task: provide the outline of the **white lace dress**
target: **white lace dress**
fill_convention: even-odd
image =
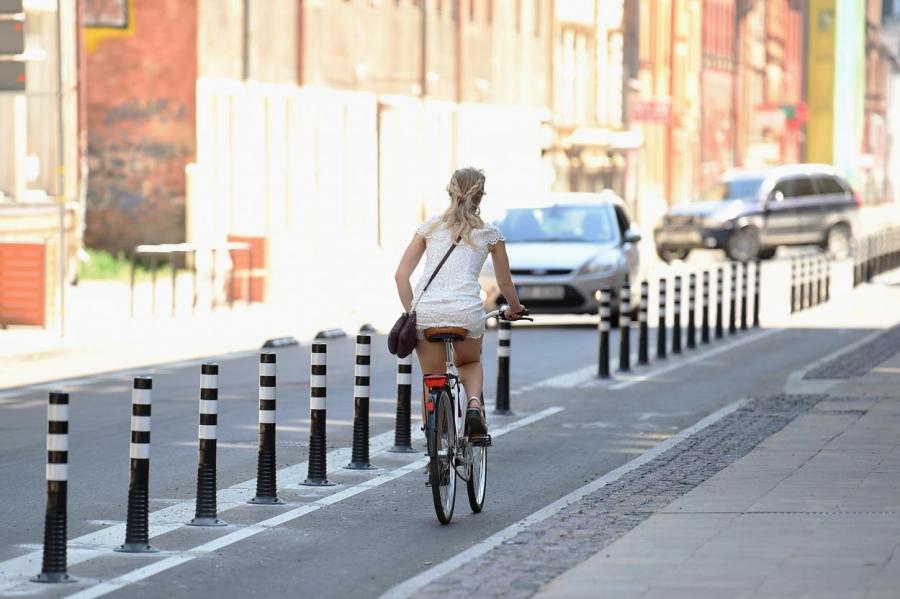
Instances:
[[[423,296],[422,290],[453,241],[449,230],[444,224],[436,224],[440,217],[434,217],[421,224],[415,232],[426,240],[426,260],[422,275],[414,289],[414,302],[417,319],[417,331],[420,339],[425,328],[443,326],[456,326],[468,329],[470,338],[482,338],[485,329],[483,300],[480,295],[479,274],[492,247],[504,238],[499,229],[487,222],[483,228],[473,231],[471,245],[463,241],[453,251]]]

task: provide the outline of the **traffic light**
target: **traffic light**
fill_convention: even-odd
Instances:
[[[26,88],[26,76],[24,59],[22,55],[25,51],[25,19],[22,0],[0,0],[0,92],[23,92]]]

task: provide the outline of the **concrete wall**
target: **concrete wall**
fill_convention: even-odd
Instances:
[[[122,2],[121,7],[127,11],[127,27],[89,25],[86,29],[87,65],[87,110],[89,170],[85,241],[88,246],[117,251],[130,249],[140,243],[178,242],[184,239],[185,166],[195,158],[195,83],[197,76],[197,0],[158,0],[154,2]]]

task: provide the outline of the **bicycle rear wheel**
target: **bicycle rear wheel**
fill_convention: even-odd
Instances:
[[[487,463],[487,447],[471,446],[471,462],[469,469],[467,483],[467,491],[470,507],[474,513],[478,513],[482,510],[486,493]]]
[[[431,391],[429,401],[433,402],[433,411],[428,415],[429,429],[429,449],[430,467],[429,474],[434,506],[437,517],[442,524],[448,524],[452,517],[455,505],[456,487],[456,474],[452,463],[456,440],[455,420],[451,397],[446,388]]]

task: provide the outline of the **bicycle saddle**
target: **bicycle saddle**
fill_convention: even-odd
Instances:
[[[446,327],[432,327],[424,329],[424,335],[427,340],[432,342],[459,341],[465,339],[468,335],[467,329],[460,327],[455,327],[450,326]]]

